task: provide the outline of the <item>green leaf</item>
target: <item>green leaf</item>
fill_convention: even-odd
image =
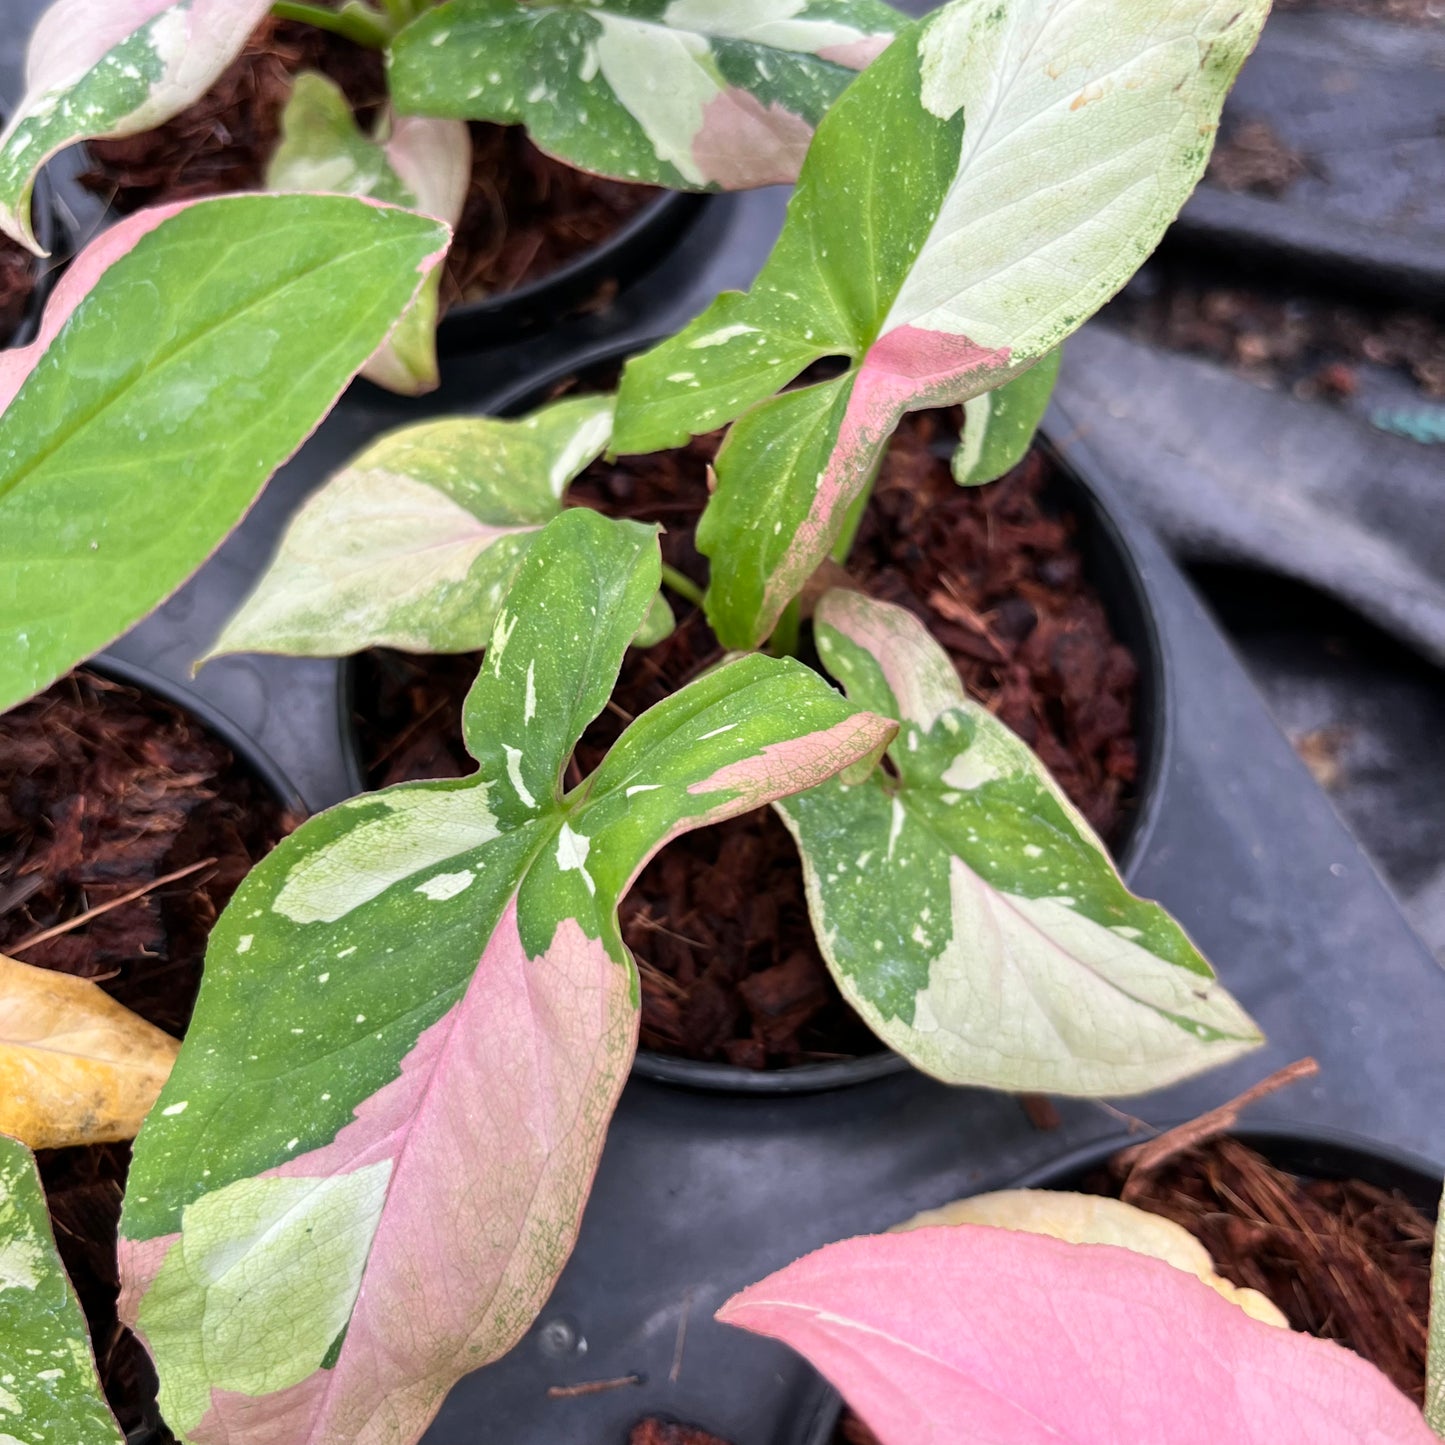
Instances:
[[[725,646],[743,648],[762,641],[840,536],[848,510],[866,489],[882,451],[905,411],[966,402],[1028,373],[1121,286],[1153,248],[1204,169],[1225,94],[1262,24],[1269,0],[1074,0],[956,0],[906,30],[830,110],[807,157],[781,238],[750,293],[726,295],[678,336],[627,366],[620,395],[613,446],[623,454],[675,446],[752,408],[814,361],[834,355],[851,360],[852,386],[824,465],[814,468],[812,446],[786,478],[762,477],[743,463],[772,451],[758,437],[784,417],[774,410],[752,420],[753,444],[719,461],[714,505],[734,519],[712,529],[709,617]],[[782,557],[769,533],[737,525],[763,491],[788,495]]]
[[[795,180],[818,120],[846,85],[887,45],[901,17],[880,0],[588,0],[453,0],[413,22],[397,37],[391,52],[390,85],[399,108],[419,114],[524,124],[541,148],[594,173],[678,189],[731,190]]]
[[[57,1254],[38,1173],[29,1151],[18,1142],[0,1134],[0,1441],[28,1445],[123,1445],[123,1437],[102,1396],[83,1314]]]
[[[1053,351],[1021,375],[999,388],[966,401],[964,433],[952,463],[953,475],[960,485],[975,486],[998,480],[1025,459],[1054,391],[1062,354],[1062,348]]]
[[[422,653],[466,652],[485,647],[502,597],[533,535],[560,512],[565,489],[609,444],[612,397],[566,398],[517,421],[461,417],[423,423],[395,431],[374,442],[337,473],[297,512],[267,573],[219,637],[209,656],[245,651],[335,657],[378,645]]]
[[[407,785],[353,800],[307,822],[252,872],[212,932],[198,1008],[172,1075],[138,1140],[120,1233],[126,1303],[160,1367],[162,1413],[183,1440],[318,1445],[368,1438],[415,1440],[457,1376],[502,1354],[529,1327],[570,1251],[610,1116],[634,1055],[639,1001],[636,974],[618,931],[616,906],[644,861],[671,836],[813,785],[882,746],[893,724],[856,711],[822,679],[796,663],[754,655],[721,666],[635,720],[594,775],[566,793],[561,780],[579,735],[606,704],[625,650],[652,608],[662,570],[655,530],[575,507],[550,522],[530,545],[495,622],[485,661],[464,707],[464,734],[478,771],[464,780]]]
[[[430,215],[454,227],[461,218],[471,175],[471,142],[466,127],[459,122],[395,116],[388,109],[371,137],[361,131],[342,89],[318,72],[303,72],[296,79],[282,119],[282,138],[267,171],[266,186],[274,191],[327,192],[368,197]],[[441,267],[433,270],[385,345],[361,371],[370,380],[398,393],[415,395],[435,388],[439,380],[436,343]]]
[[[900,732],[888,751],[896,777],[880,769],[859,787],[833,782],[775,805],[800,845],[816,937],[843,992],[881,1038],[923,1070],[951,1083],[1077,1095],[1122,1095],[1158,1088],[1239,1056],[1262,1042],[1256,1026],[1216,981],[1207,962],[1165,910],[1128,892],[1096,836],[1026,746],[984,708],[966,698],[948,656],[909,612],[850,592],[826,593],[814,620],[820,655],[857,705],[900,719]]]
[[[27,53],[26,90],[0,137],[0,231],[40,254],[29,218],[35,176],[50,157],[80,139],[134,135],[162,124],[204,94],[241,50],[250,34],[266,15],[271,0],[56,0],[37,24]]]
[[[296,450],[396,322],[447,243],[446,227],[416,214],[346,197],[249,194],[142,212],[106,232],[75,261],[53,296],[36,344],[0,356],[0,583],[0,711],[31,695],[127,629],[186,580],[235,526],[277,467]]]

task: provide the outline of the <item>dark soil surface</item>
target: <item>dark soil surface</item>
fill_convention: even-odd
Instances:
[[[35,258],[25,249],[7,238],[0,238],[0,348],[8,343],[23,319],[36,282],[37,270]]]
[[[1209,1250],[1219,1272],[1236,1284],[1257,1289],[1277,1305],[1295,1329],[1342,1344],[1372,1362],[1417,1404],[1423,1404],[1434,1222],[1402,1196],[1359,1181],[1304,1180],[1282,1171],[1234,1139],[1220,1139],[1188,1150],[1148,1176],[1133,1178],[1122,1192],[1131,1203],[1182,1224]],[[1121,1193],[1120,1179],[1116,1176],[1094,1182],[1096,1192]]]
[[[32,964],[95,980],[118,1000],[173,1036],[184,1034],[199,985],[205,945],[212,924],[246,873],[295,823],[260,780],[219,740],[186,715],[163,701],[81,671],[0,718],[0,951]],[[124,1428],[136,1428],[154,1394],[154,1378],[145,1352],[116,1319],[116,1232],[130,1146],[119,1144],[40,1152],[39,1161],[60,1251],[84,1307],[107,1395]],[[33,947],[27,939],[202,861],[204,867]]]
[[[1433,1221],[1407,1199],[1360,1181],[1306,1180],[1280,1170],[1236,1140],[1218,1139],[1183,1152],[1146,1177],[1136,1176],[1125,1191],[1121,1171],[1115,1167],[1084,1183],[1085,1191],[1127,1197],[1132,1204],[1180,1223],[1208,1249],[1220,1273],[1236,1284],[1261,1291],[1284,1313],[1293,1329],[1342,1344],[1373,1363],[1418,1405],[1424,1400]],[[832,1445],[877,1445],[876,1438],[857,1417],[845,1411]]]
[[[948,649],[967,687],[1035,748],[1095,827],[1115,837],[1129,814],[1138,762],[1133,735],[1136,664],[1116,639],[1072,537],[1074,522],[1047,507],[1052,465],[1040,450],[998,485],[969,491],[954,484],[946,460],[957,437],[958,417],[942,412],[910,416],[892,445],[849,563],[852,577],[875,595],[913,609]],[[641,874],[620,911],[624,936],[638,961],[643,983],[642,1045],[667,1054],[772,1069],[878,1051],[878,1042],[840,996],[813,939],[795,847],[770,808],[673,841]],[[477,656],[425,659],[373,652],[358,662],[356,707],[367,785],[466,774],[474,767],[460,742],[460,705],[479,665]],[[572,486],[571,499],[614,515],[662,521],[664,560],[702,585],[708,573],[692,542],[719,436],[714,434],[677,451],[595,464]],[[629,720],[720,660],[722,652],[701,612],[672,597],[679,623],[674,635],[655,648],[629,652],[609,709],[587,730],[568,769],[569,786],[594,769]]]
[[[1136,339],[1212,360],[1263,386],[1291,390],[1297,397],[1347,403],[1359,389],[1362,370],[1385,369],[1426,401],[1445,401],[1445,323],[1427,314],[1401,309],[1382,309],[1208,276],[1198,268],[1156,260],[1108,308],[1105,319]]]
[[[87,143],[92,165],[83,182],[126,212],[153,204],[258,188],[279,138],[281,117],[296,72],[321,69],[345,91],[363,125],[370,127],[380,113],[386,95],[381,56],[313,27],[268,20],[257,30],[245,50],[205,96],[166,124],[135,137]],[[444,306],[510,290],[544,277],[607,239],[659,192],[652,188],[592,177],[548,156],[533,146],[520,128],[473,123],[473,173],[469,194],[442,285]]]
[[[725,1441],[697,1427],[653,1418],[649,1418],[638,1423],[629,1434],[628,1445],[729,1445]]]

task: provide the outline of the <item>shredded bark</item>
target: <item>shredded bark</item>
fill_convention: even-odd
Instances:
[[[1411,1200],[1361,1181],[1305,1180],[1281,1170],[1234,1139],[1223,1138],[1192,1148],[1146,1176],[1132,1175],[1130,1202],[1184,1225],[1209,1250],[1220,1273],[1238,1285],[1259,1289],[1281,1309],[1293,1328],[1346,1345],[1373,1363],[1418,1404],[1423,1404],[1433,1222]],[[1129,1166],[1119,1163],[1086,1187],[1096,1192],[1120,1195]]]
[[[1279,198],[1310,171],[1306,156],[1288,146],[1266,121],[1257,118],[1240,123],[1222,136],[1211,157],[1207,173],[1208,181],[1226,190]]]
[[[374,126],[387,96],[382,56],[325,31],[292,22],[267,20],[254,32],[245,49],[205,95],[167,123],[136,136],[87,143],[92,165],[81,181],[125,213],[154,204],[259,188],[280,137],[281,118],[295,74],[319,69],[343,89],[363,127]],[[542,278],[605,241],[659,193],[654,188],[596,177],[555,160],[533,145],[520,127],[472,123],[473,165],[468,197],[444,273],[443,307],[511,290]]]
[[[184,1034],[199,985],[205,943],[215,919],[247,872],[294,824],[263,782],[190,716],[160,700],[86,672],[78,672],[0,718],[0,954],[24,944],[25,962],[96,981],[123,1004],[176,1037]],[[130,1151],[126,1143],[40,1152],[39,1163],[61,1254],[85,1311],[108,1399],[125,1429],[138,1428],[152,1412],[156,1383],[147,1355],[116,1319],[116,1232]],[[54,930],[88,912],[89,920],[62,933]],[[132,894],[121,906],[103,907]]]
[[[1161,262],[1122,293],[1108,308],[1107,318],[1134,338],[1219,362],[1260,386],[1288,389],[1300,398],[1339,402],[1354,396],[1359,388],[1358,367],[1386,367],[1408,377],[1424,398],[1445,398],[1445,324],[1424,312],[1395,309],[1374,309],[1306,295],[1290,295],[1245,285],[1200,283],[1196,268]]]
[[[0,238],[0,346],[4,346],[14,335],[23,320],[37,280],[37,269],[35,259],[27,250],[8,238]]]
[[[629,1434],[628,1445],[730,1445],[726,1441],[697,1427],[650,1417],[638,1423]]]
[[[856,583],[917,613],[949,651],[966,686],[1032,745],[1095,827],[1116,837],[1132,806],[1137,763],[1134,721],[1136,666],[1113,635],[1104,605],[1087,579],[1073,520],[1050,507],[1051,463],[1041,450],[995,487],[960,489],[946,463],[961,420],[956,413],[924,413],[907,419],[889,453],[848,566]],[[637,959],[642,981],[641,1044],[659,1052],[762,1070],[876,1053],[880,1043],[841,997],[814,940],[795,845],[770,808],[673,841],[642,873],[620,909],[623,936]],[[358,660],[358,724],[368,785],[463,775],[475,767],[460,741],[460,705],[479,665],[477,656],[419,659],[375,652]],[[708,570],[694,543],[694,527],[707,498],[707,473],[721,439],[716,433],[675,451],[593,464],[572,487],[570,499],[617,516],[663,522],[665,562],[702,586]],[[628,653],[609,709],[586,731],[567,773],[570,785],[595,768],[629,721],[719,661],[723,652],[701,612],[673,596],[679,627],[658,647]]]

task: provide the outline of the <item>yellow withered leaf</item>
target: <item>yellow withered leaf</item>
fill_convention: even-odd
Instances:
[[[1204,1246],[1179,1224],[1113,1198],[1060,1191],[1018,1189],[970,1197],[918,1215],[894,1228],[897,1233],[926,1227],[972,1224],[1046,1235],[1068,1243],[1113,1245],[1161,1260],[1195,1276],[1258,1321],[1288,1329],[1287,1319],[1267,1297],[1255,1290],[1234,1285],[1216,1272],[1213,1260]]]
[[[134,1137],[170,1072],[180,1044],[112,999],[97,984],[0,956],[0,1131],[36,1149],[120,1141]]]

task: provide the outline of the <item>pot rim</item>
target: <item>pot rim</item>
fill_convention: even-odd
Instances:
[[[672,251],[713,197],[708,193],[663,190],[645,203],[603,242],[578,254],[558,268],[516,288],[452,305],[441,318],[437,331],[438,351],[445,356],[516,340],[516,331],[550,321],[554,326],[566,320],[568,309],[584,300],[593,288],[612,277],[624,286]]]
[[[1274,1156],[1281,1153],[1286,1161],[1277,1166],[1303,1175],[1312,1172],[1290,1163],[1291,1151],[1299,1151],[1295,1157],[1341,1156],[1341,1169],[1323,1177],[1356,1179],[1405,1192],[1418,1191],[1413,1202],[1428,1198],[1429,1209],[1437,1206],[1445,1167],[1410,1151],[1335,1127],[1264,1120],[1226,1132],[1221,1136],[1237,1140],[1275,1162]],[[1116,1133],[1076,1147],[1048,1163],[1042,1164],[1002,1187],[1010,1189],[1045,1189],[1082,1171],[1099,1167],[1120,1150],[1142,1141],[1135,1135]],[[829,1445],[846,1404],[840,1392],[823,1380],[824,1388],[797,1437],[800,1445]],[[1392,1176],[1405,1183],[1378,1184],[1379,1179]]]
[[[1095,577],[1103,566],[1114,573],[1101,588],[1109,618],[1139,664],[1140,681],[1136,735],[1141,755],[1136,807],[1114,861],[1126,877],[1143,857],[1161,805],[1166,757],[1172,735],[1169,683],[1161,633],[1144,573],[1128,533],[1111,509],[1119,504],[1074,460],[1065,456],[1042,429],[1039,441],[1079,501],[1079,541]],[[894,1051],[882,1046],[878,1052],[844,1060],[799,1065],[786,1069],[754,1070],[731,1064],[685,1059],[642,1048],[635,1053],[632,1077],[705,1093],[771,1097],[823,1092],[866,1084],[912,1071],[913,1065]],[[509,417],[535,405],[553,384],[591,368],[639,354],[662,338],[649,329],[636,329],[577,348],[476,401],[476,414]],[[353,707],[355,655],[342,659],[339,694],[349,774],[364,781]]]
[[[145,666],[106,652],[77,664],[76,670],[89,670],[111,680],[152,694],[192,716],[222,740],[240,762],[251,769],[285,808],[303,818],[311,814],[300,793],[284,771],[270,756],[265,749],[214,703],[181,683],[168,678]]]

